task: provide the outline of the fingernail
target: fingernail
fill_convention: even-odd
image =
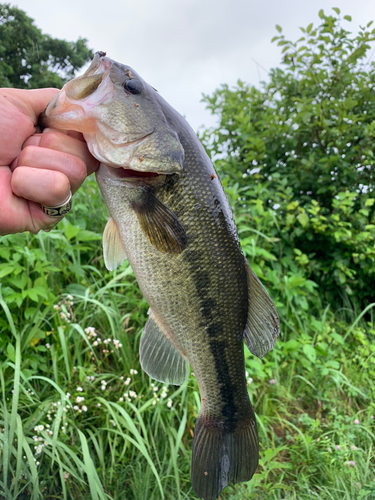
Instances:
[[[42,136],[41,134],[34,134],[33,136],[29,137],[27,141],[27,145],[39,146]]]

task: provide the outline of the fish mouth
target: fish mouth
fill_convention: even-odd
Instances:
[[[164,174],[160,174],[156,172],[138,171],[131,169],[123,168],[120,168],[116,169],[116,175],[121,178],[125,179],[136,180],[141,180],[147,178],[155,178],[159,176],[160,175],[166,175]]]
[[[114,167],[104,163],[102,163],[99,168],[98,172],[106,171],[105,177],[117,184],[119,182],[129,186],[135,187],[152,186],[154,187],[161,186],[165,183],[166,177],[169,174],[146,171],[140,171],[124,167]]]

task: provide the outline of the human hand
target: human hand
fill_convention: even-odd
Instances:
[[[37,123],[39,115],[59,90],[52,89],[25,90],[4,88],[0,90],[0,235],[26,231],[37,233],[40,229],[48,230],[55,226],[61,219],[44,214],[40,206],[62,206],[69,196],[70,192],[74,193],[81,185],[86,177],[98,168],[99,163],[89,152],[81,134],[74,132],[61,132],[47,128],[43,133],[39,133]]]

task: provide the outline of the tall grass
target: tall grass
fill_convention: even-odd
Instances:
[[[139,292],[133,273],[126,262],[115,274],[105,271],[99,243],[107,215],[94,182],[88,180],[84,190],[75,196],[73,213],[51,233],[2,237],[0,251],[0,363],[1,400],[0,413],[0,497],[10,500],[35,499],[125,499],[129,500],[194,499],[190,481],[190,468],[192,437],[200,403],[198,389],[193,375],[180,387],[167,387],[148,378],[138,366],[138,345],[147,314],[147,305]],[[309,310],[300,302],[309,292],[309,284],[289,277],[279,280],[270,291],[279,306],[282,328],[281,337],[273,351],[262,361],[246,353],[248,390],[257,415],[260,444],[260,465],[252,482],[228,487],[221,495],[221,499],[309,499],[336,500],[375,499],[374,444],[375,440],[374,403],[375,349],[373,345],[375,330],[370,307],[359,316],[347,321],[347,317],[325,305]],[[245,251],[249,256],[255,249],[243,241]]]

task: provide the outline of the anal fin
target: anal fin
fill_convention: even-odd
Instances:
[[[140,362],[142,368],[150,377],[163,383],[169,383],[175,385],[180,385],[188,378],[188,362],[180,352],[166,335],[162,328],[157,322],[151,310],[150,314],[144,329],[139,348]]]
[[[119,267],[126,258],[125,249],[120,237],[120,235],[116,224],[112,218],[110,218],[107,223],[103,235],[103,252],[105,265],[108,270],[112,271]]]
[[[249,301],[247,323],[244,332],[244,340],[250,352],[260,358],[273,349],[279,334],[280,330],[278,314],[275,306],[272,300],[260,281],[251,268],[247,261],[245,261],[247,273],[249,293],[248,300]]]

